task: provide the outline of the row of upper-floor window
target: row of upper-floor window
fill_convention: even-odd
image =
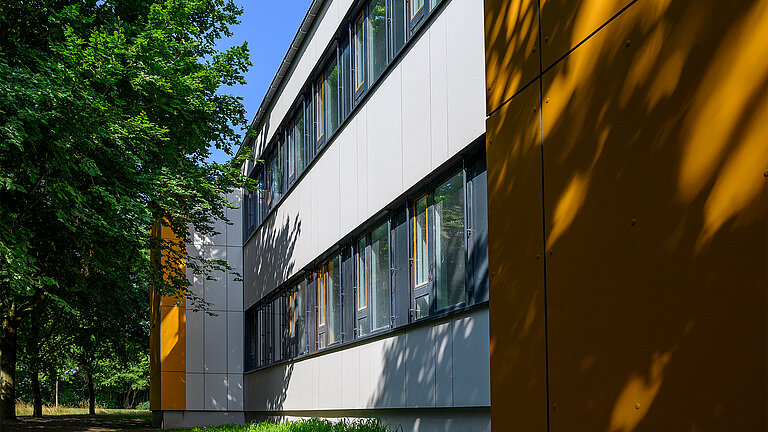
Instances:
[[[488,297],[488,274],[486,176],[484,154],[475,154],[439,178],[425,185],[385,215],[341,241],[333,251],[306,268],[296,277],[264,298],[246,312],[245,321],[246,370],[252,370],[394,329],[398,327],[486,301]]]
[[[306,85],[262,156],[263,163],[258,165],[251,175],[257,180],[258,190],[251,193],[246,193],[244,207],[244,242],[252,234],[334,134],[369,90],[380,78],[388,66],[403,49],[407,42],[427,20],[428,15],[444,0],[369,0],[356,9],[342,25],[329,50],[322,58],[316,71]]]

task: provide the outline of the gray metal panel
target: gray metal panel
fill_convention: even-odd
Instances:
[[[435,406],[436,395],[435,390],[435,354],[436,342],[434,338],[435,334],[432,326],[421,326],[408,331],[406,335],[405,361],[406,369],[406,407],[430,407]]]
[[[490,356],[488,310],[484,309],[476,313],[459,317],[453,320],[453,384],[453,400],[454,406],[490,406]]]

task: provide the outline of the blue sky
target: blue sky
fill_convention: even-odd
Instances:
[[[233,28],[233,37],[220,41],[219,48],[224,49],[240,44],[244,41],[248,41],[251,61],[253,65],[246,75],[247,85],[221,89],[222,92],[242,96],[248,120],[252,120],[279,66],[311,3],[311,0],[236,0],[236,3],[244,9],[240,25]],[[224,163],[229,158],[221,151],[212,148],[211,160]]]

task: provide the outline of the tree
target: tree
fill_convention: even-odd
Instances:
[[[216,93],[222,85],[244,84],[243,73],[250,64],[246,44],[219,53],[215,46],[217,39],[227,35],[241,12],[231,0],[66,0],[55,2],[29,0],[6,3],[0,13],[0,313],[0,415],[13,420],[19,323],[51,300],[66,309],[74,292],[99,297],[107,289],[125,290],[135,284],[103,284],[103,275],[135,273],[143,279],[131,283],[159,287],[165,293],[186,292],[188,283],[184,277],[163,278],[159,269],[152,267],[146,251],[152,248],[171,250],[172,245],[154,240],[149,230],[154,221],[164,220],[179,238],[188,240],[188,225],[204,234],[212,234],[212,219],[225,219],[226,193],[245,182],[237,168],[247,154],[227,165],[207,161],[210,144],[230,154],[239,137],[234,128],[245,125],[244,109],[239,98]],[[220,262],[188,260],[198,273],[226,265]]]

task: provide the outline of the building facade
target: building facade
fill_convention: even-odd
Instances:
[[[202,282],[189,275],[193,291],[215,306],[216,316],[195,314],[158,300],[156,382],[153,409],[165,427],[306,417],[378,417],[412,431],[765,430],[768,426],[768,180],[768,56],[757,55],[768,36],[768,3],[763,0],[685,2],[670,0],[575,1],[425,0],[317,0],[312,4],[254,120],[257,137],[243,143],[262,161],[242,167],[259,185],[259,191],[240,191],[231,198],[242,208],[227,215],[234,225],[220,224],[218,238],[195,236],[190,253],[226,259],[243,277],[220,274]]]

